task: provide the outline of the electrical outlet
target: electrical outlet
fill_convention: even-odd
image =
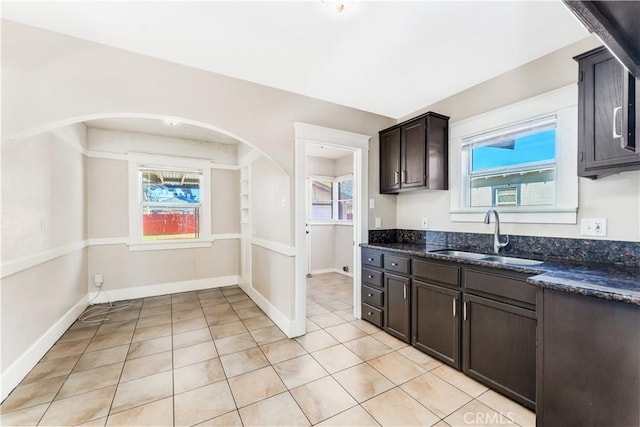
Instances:
[[[371,198],[370,200],[369,198],[369,207],[370,209],[374,209],[375,207],[375,199]]]
[[[421,221],[421,227],[424,229],[428,229],[428,218],[422,218]]]
[[[590,236],[606,236],[606,228],[607,222],[606,218],[585,218],[581,220],[581,225],[580,229],[581,231],[581,235]]]
[[[376,217],[375,220],[375,228],[379,229],[380,227],[381,229],[381,219],[380,217]]]
[[[102,273],[95,273],[94,276],[94,285],[97,287],[101,287],[103,283],[103,277]]]

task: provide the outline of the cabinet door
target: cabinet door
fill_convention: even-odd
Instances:
[[[426,186],[426,154],[425,131],[425,119],[423,118],[409,123],[401,127],[402,132],[401,141],[401,188],[422,187]]]
[[[488,385],[515,400],[530,408],[535,408],[536,352],[536,321],[535,312],[484,298],[466,294],[463,298],[463,371],[468,375]]]
[[[460,318],[461,292],[448,289],[416,280],[413,280],[412,305],[412,344],[419,349],[456,368],[460,369]]]
[[[432,115],[426,117],[426,156],[427,160],[425,172],[427,176],[426,187],[433,190],[448,190],[448,117]]]
[[[385,273],[384,279],[385,281],[385,330],[389,333],[406,342],[410,342],[410,305],[409,301],[410,291],[410,279],[405,277]]]
[[[380,134],[380,193],[393,193],[398,191],[401,187],[401,170],[400,151],[401,129],[396,128]]]
[[[580,60],[581,81],[579,83],[580,96],[579,155],[579,176],[605,175],[620,172],[616,167],[640,166],[640,152],[635,152],[635,110],[633,103],[635,96],[635,81],[628,78],[627,73],[619,62],[605,49]],[[624,91],[633,91],[630,95]]]
[[[538,352],[539,364],[539,390],[536,414],[539,425],[556,426],[640,426],[640,333],[637,328],[640,323],[640,306],[575,294],[544,289],[539,291],[543,294]]]

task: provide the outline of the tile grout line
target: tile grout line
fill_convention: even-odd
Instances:
[[[118,390],[120,386],[120,381],[126,364],[128,360],[128,355],[131,349],[131,343],[135,334],[135,333],[142,309],[144,305],[144,299],[137,299],[141,301],[141,305],[138,311],[138,315],[135,320],[136,320],[134,328],[131,335],[131,338],[128,344],[127,354],[125,357],[123,364],[114,393],[110,403],[106,414],[105,425],[107,424],[112,410]]]
[[[86,349],[90,344],[103,322],[103,320],[101,320],[99,325],[94,332],[82,353],[81,352],[78,359],[69,373],[65,376],[65,380],[61,383],[60,387],[50,402],[49,401],[47,407],[41,416],[36,423],[36,427],[40,424],[51,407],[51,406],[60,392],[66,382],[70,376],[74,371],[75,368],[78,364],[80,360],[85,353]],[[62,336],[68,332],[73,325],[73,323],[63,334]],[[47,356],[45,354],[38,363],[41,363],[43,358]],[[86,308],[80,316],[86,312]],[[58,343],[58,340],[54,345]],[[76,321],[80,320],[78,318]]]

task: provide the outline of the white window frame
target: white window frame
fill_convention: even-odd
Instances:
[[[462,197],[461,207],[465,209],[473,208],[486,209],[492,206],[480,207],[471,207],[471,180],[475,177],[504,173],[509,174],[535,170],[554,168],[554,175],[557,168],[558,147],[556,139],[554,158],[549,160],[486,169],[474,174],[472,170],[472,151],[474,147],[490,146],[510,135],[516,136],[521,135],[528,130],[537,128],[541,131],[554,129],[557,135],[557,117],[554,115],[531,119],[524,122],[512,124],[503,128],[493,130],[489,132],[471,136],[463,139],[461,149],[461,172]],[[544,208],[555,207],[557,203],[557,197],[553,205],[534,206]],[[557,175],[554,179],[554,185],[557,196],[558,186]],[[503,206],[508,206],[512,204],[498,205],[492,207]]]
[[[130,251],[159,250],[209,247],[212,245],[211,224],[211,164],[209,160],[165,156],[142,153],[128,153],[129,169],[129,237],[128,247]],[[202,174],[200,190],[200,201],[199,238],[190,239],[143,240],[142,221],[142,188],[140,184],[140,175],[141,169],[147,169],[152,168],[197,172]]]
[[[535,119],[555,115],[556,125],[556,206],[498,206],[502,223],[538,223],[577,224],[578,198],[577,153],[577,104],[578,94],[576,85],[570,85],[517,103],[451,124],[450,129],[450,220],[454,222],[479,222],[483,220],[488,207],[466,207],[468,194],[466,186],[469,160],[463,157],[469,152],[463,148],[474,136],[488,134],[496,130]]]
[[[342,220],[338,218],[339,212],[339,188],[338,183],[351,180],[353,183],[353,174],[341,175],[343,176],[334,177],[318,175],[312,175],[308,176],[307,195],[307,223],[311,225],[336,224],[347,225],[353,225],[353,220]],[[312,185],[313,181],[330,181],[333,183],[332,188],[332,218],[330,219],[310,218],[312,207]]]

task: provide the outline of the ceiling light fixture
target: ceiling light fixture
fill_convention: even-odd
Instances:
[[[329,1],[321,0],[321,2],[327,9],[331,11],[339,14],[343,14],[352,9],[352,2],[336,1]]]

